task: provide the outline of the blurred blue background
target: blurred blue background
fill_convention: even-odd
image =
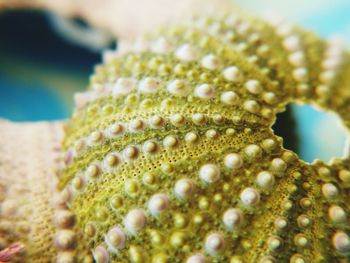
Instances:
[[[94,65],[100,61],[100,50],[85,47],[67,40],[55,28],[51,15],[37,11],[8,11],[0,14],[0,117],[16,121],[54,120],[68,118],[72,111],[72,103],[73,93],[84,89],[88,82],[88,78],[92,71]],[[86,26],[78,21],[82,27]]]
[[[73,93],[82,90],[86,87],[94,65],[101,61],[100,49],[91,43],[90,47],[85,44],[77,43],[64,36],[57,26],[57,20],[47,13],[24,11],[9,11],[0,14],[0,117],[16,121],[26,121],[57,120],[69,118],[73,108]],[[249,0],[236,0],[237,3],[249,12],[261,15],[268,13],[276,13],[294,22],[310,29],[325,37],[338,34],[344,37],[346,41],[350,44],[350,0],[314,0],[304,1],[300,0],[288,1],[267,0],[263,1]],[[330,114],[317,112],[311,106],[292,106],[291,110],[295,117],[299,141],[298,152],[304,160],[311,161],[316,158],[327,160],[332,156],[341,156],[344,143],[344,132],[340,127],[338,118]],[[107,38],[100,47],[107,48],[113,47],[115,43]],[[75,21],[78,27],[90,29],[81,21]],[[287,142],[291,145],[295,142]]]

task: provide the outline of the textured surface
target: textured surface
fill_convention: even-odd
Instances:
[[[0,120],[0,148],[1,146],[0,157],[0,250],[14,242],[21,242],[25,244],[25,248],[23,253],[30,262],[48,262],[48,259],[53,257],[56,253],[52,245],[53,236],[55,231],[52,223],[53,211],[53,207],[51,202],[56,179],[55,178],[53,169],[55,160],[59,157],[59,143],[62,137],[62,124],[58,123],[26,123],[18,124],[2,120]],[[23,262],[23,258],[19,258],[17,262]]]
[[[311,103],[338,114],[349,128],[350,69],[349,56],[337,41],[323,42],[311,33],[304,32],[285,23],[227,16],[220,19],[199,19],[192,23],[166,29],[137,40],[134,45],[125,46],[118,52],[106,52],[104,64],[97,66],[88,91],[76,95],[77,110],[65,128],[66,134],[63,143],[64,156],[57,172],[60,195],[53,200],[51,208],[45,202],[50,199],[49,177],[38,178],[32,191],[46,190],[36,195],[29,192],[26,201],[36,196],[39,203],[28,202],[30,209],[47,208],[37,213],[27,213],[40,217],[41,222],[53,215],[53,223],[42,224],[47,230],[33,230],[38,239],[29,237],[27,262],[44,262],[54,260],[61,262],[118,262],[150,262],[154,263],[177,262],[197,263],[214,262],[293,262],[346,262],[350,251],[348,189],[350,182],[349,159],[334,159],[328,164],[318,161],[308,164],[299,159],[295,154],[283,148],[281,139],[274,135],[271,129],[276,113],[282,111],[289,102]],[[1,220],[5,221],[12,210],[10,195],[5,194],[6,200],[2,202]],[[50,133],[46,130],[35,130],[43,141]],[[16,182],[4,181],[4,190]],[[54,249],[48,241],[53,236]],[[44,148],[38,156],[50,151]],[[4,179],[18,181],[20,177]],[[10,241],[19,241],[15,235]]]
[[[335,262],[345,257],[350,248],[347,214],[348,210],[347,191],[348,177],[347,162],[336,158],[328,165],[318,161],[311,165],[299,160],[295,154],[282,148],[280,137],[276,137],[270,128],[274,122],[276,113],[282,111],[287,103],[294,101],[310,103],[337,112],[348,127],[349,97],[349,57],[342,49],[338,41],[323,42],[315,36],[283,23],[272,23],[229,16],[222,19],[200,19],[193,23],[164,30],[136,41],[135,45],[125,47],[118,53],[106,53],[106,63],[96,67],[89,92],[76,95],[78,108],[68,125],[64,145],[69,160],[60,178],[59,187],[70,194],[69,207],[76,216],[75,234],[81,242],[76,245],[77,256],[92,249],[97,261],[163,262],[271,262]]]

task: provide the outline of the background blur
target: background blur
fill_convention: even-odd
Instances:
[[[10,11],[0,13],[0,117],[16,121],[55,120],[69,118],[73,105],[73,93],[82,90],[86,87],[94,65],[100,62],[100,53],[102,49],[115,47],[115,42],[109,34],[89,27],[85,22],[80,20],[68,21],[52,14],[38,11]],[[350,0],[344,0],[252,0],[235,0],[246,11],[260,15],[276,13],[325,37],[337,34],[343,36],[350,46]],[[295,118],[300,141],[299,153],[304,160],[311,161],[316,158],[327,160],[332,156],[341,156],[344,143],[344,133],[339,127],[337,118],[331,114],[321,113],[308,106],[293,106],[292,110]]]

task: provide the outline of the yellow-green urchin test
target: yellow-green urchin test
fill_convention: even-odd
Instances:
[[[334,158],[328,164],[318,160],[311,164],[305,163],[294,153],[283,148],[282,141],[271,129],[279,112],[283,111],[288,103],[295,102],[309,103],[338,114],[346,126],[350,128],[350,57],[337,40],[323,41],[311,33],[285,23],[276,24],[271,21],[229,15],[221,18],[206,18],[163,29],[156,33],[144,36],[118,52],[106,52],[104,64],[97,65],[88,91],[76,95],[77,109],[67,125],[63,145],[65,160],[58,174],[59,197],[52,202],[55,233],[53,239],[55,250],[36,260],[27,255],[23,260],[30,262],[131,262],[172,263],[247,262],[289,262],[293,263],[314,262],[346,262],[350,259],[349,212],[350,163],[348,158]],[[50,235],[50,231],[40,231],[39,236]]]

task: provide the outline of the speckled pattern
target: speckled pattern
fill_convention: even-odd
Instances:
[[[52,245],[55,229],[52,220],[54,213],[54,208],[51,201],[55,192],[56,178],[54,170],[53,170],[60,155],[60,143],[63,134],[62,123],[57,122],[47,123],[42,122],[34,123],[14,123],[3,120],[0,120],[0,145],[1,149],[0,154],[0,250],[15,242],[20,242],[25,244],[25,248],[23,252],[24,256],[17,259],[12,259],[12,262],[47,262],[56,255],[56,250]]]
[[[305,163],[294,153],[283,148],[282,139],[276,136],[271,129],[277,113],[283,111],[289,102],[300,102],[314,104],[326,110],[336,112],[349,128],[350,61],[338,40],[323,41],[311,33],[303,31],[284,22],[226,16],[221,18],[206,18],[164,29],[141,38],[117,52],[106,51],[104,64],[96,66],[88,91],[76,95],[76,111],[65,127],[66,134],[62,145],[64,154],[58,170],[60,196],[54,202],[55,250],[47,259],[55,258],[56,262],[150,262],[154,263],[179,262],[195,263],[218,262],[293,262],[346,262],[350,251],[348,215],[349,211],[348,190],[350,183],[349,159],[334,158],[327,164],[316,160],[311,164]]]

